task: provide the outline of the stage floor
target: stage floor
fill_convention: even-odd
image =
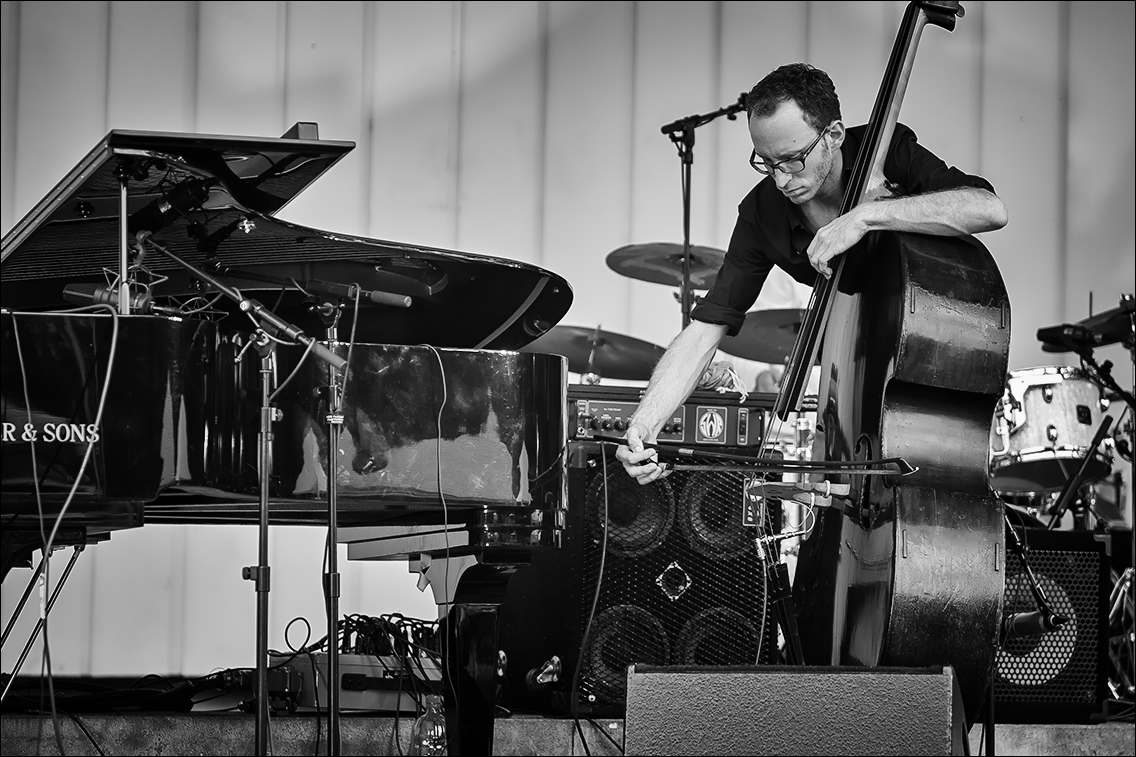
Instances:
[[[255,719],[253,715],[208,713],[204,714],[94,714],[59,718],[62,754],[73,755],[152,755],[161,757],[187,755],[245,755],[254,754]],[[580,734],[571,719],[518,716],[496,720],[493,755],[622,755],[623,720],[580,721]],[[995,755],[1133,755],[1136,744],[1132,722],[1117,722],[1092,725],[1036,725],[998,724],[995,730]],[[342,755],[398,755],[408,753],[411,719],[400,718],[397,726],[392,716],[344,714],[341,719]],[[6,714],[0,718],[0,751],[7,757],[18,755],[61,755],[50,717]],[[327,755],[326,721],[303,715],[284,715],[271,718],[270,755]],[[970,732],[971,755],[981,754],[981,726]],[[761,754],[759,744],[753,754]]]

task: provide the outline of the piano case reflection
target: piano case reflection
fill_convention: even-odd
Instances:
[[[566,360],[560,356],[516,352],[562,319],[572,301],[572,289],[563,277],[525,262],[340,234],[299,226],[275,215],[354,147],[353,143],[286,136],[279,139],[112,130],[3,238],[0,288],[4,441],[2,464],[3,569],[28,564],[41,546],[39,507],[50,526],[67,504],[55,545],[95,543],[118,529],[153,523],[257,523],[260,359],[248,346],[256,327],[239,306],[169,259],[133,243],[145,231],[176,255],[257,301],[349,361],[344,388],[342,437],[335,479],[341,527],[377,526],[414,533],[443,524],[466,531],[454,548],[487,561],[524,562],[526,549],[557,546],[566,504]],[[270,492],[271,523],[326,523],[327,367],[310,354],[277,396]],[[78,303],[115,303],[123,270],[132,284],[129,314],[115,316],[106,310],[67,313]],[[305,349],[281,344],[276,351],[276,380],[291,375]],[[409,307],[391,306],[373,292],[408,298]],[[344,305],[337,329],[328,330],[328,311]],[[359,293],[357,319],[354,298],[323,296],[315,292]]]

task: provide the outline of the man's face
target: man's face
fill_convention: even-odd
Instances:
[[[800,205],[813,199],[820,193],[832,189],[832,174],[834,149],[839,146],[834,140],[832,131],[828,130],[820,134],[807,123],[798,105],[794,102],[785,102],[771,116],[750,118],[749,128],[755,151],[755,160],[769,166],[782,166],[773,169],[771,174],[778,188],[791,202]],[[787,173],[783,168],[792,168],[792,159],[800,157],[805,151],[804,168],[798,173]]]

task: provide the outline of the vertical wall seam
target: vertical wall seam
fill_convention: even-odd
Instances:
[[[277,39],[276,64],[277,87],[280,97],[279,132],[284,133],[289,126],[287,122],[288,114],[288,59],[287,49],[289,16],[287,0],[279,0],[277,4]]]
[[[720,196],[724,130],[720,127],[716,132],[716,137],[712,142],[712,153],[708,162],[709,170],[707,174],[708,215],[704,216],[710,221],[709,237],[716,240],[718,232],[716,228],[720,215],[719,208]],[[723,20],[724,12],[721,0],[717,0],[712,7],[712,27],[711,54],[715,63],[712,69],[712,90],[720,97],[724,96],[722,67],[723,47]],[[716,107],[726,107],[728,103]]]
[[[10,43],[12,47],[10,52],[13,68],[12,77],[11,106],[9,114],[11,121],[9,128],[11,136],[11,156],[9,180],[9,190],[4,214],[11,220],[8,230],[20,220],[15,218],[17,178],[16,166],[19,164],[15,157],[19,155],[20,139],[19,119],[20,85],[20,79],[23,68],[20,64],[22,32],[22,2],[15,2],[13,6],[13,24],[15,31]]]
[[[1071,12],[1068,0],[1061,0],[1058,4],[1058,85],[1059,101],[1058,124],[1058,137],[1061,156],[1057,166],[1058,198],[1057,229],[1060,272],[1058,295],[1059,299],[1057,312],[1061,313],[1063,319],[1069,319],[1067,285],[1069,270],[1068,250],[1069,246],[1068,232],[1069,192],[1068,185],[1069,139],[1070,131],[1069,120],[1071,111],[1070,94],[1070,32]]]
[[[630,53],[630,89],[628,101],[629,116],[628,123],[630,125],[627,144],[629,159],[626,185],[628,214],[626,219],[624,240],[628,242],[632,241],[633,223],[636,195],[636,184],[635,180],[637,165],[635,148],[638,70],[638,50],[640,17],[638,0],[631,3],[632,19]],[[622,324],[623,331],[628,332],[633,322],[634,301],[633,290],[634,286],[631,279],[627,278],[623,283],[625,295],[623,299],[624,310]]]
[[[976,167],[982,174],[986,176],[985,155],[984,124],[986,115],[985,110],[985,89],[987,58],[986,52],[987,42],[988,15],[984,7],[976,20],[978,43],[978,58],[976,91],[977,99],[975,132],[977,139]]]
[[[807,0],[804,4],[804,38],[803,42],[804,58],[804,62],[812,62],[811,44],[812,38],[812,31],[811,27],[812,19],[812,4],[811,0]]]
[[[189,70],[193,80],[187,84],[191,100],[188,104],[192,121],[188,128],[195,132],[200,131],[198,114],[200,70],[201,32],[201,15],[200,2],[196,1],[192,5],[190,52],[191,58]]]
[[[458,242],[461,223],[462,152],[461,145],[463,102],[462,69],[463,71],[464,0],[455,0],[452,4],[450,77],[455,91],[456,110],[453,117],[450,143],[454,158],[454,174],[451,192],[452,219],[451,224],[451,244],[456,247]]]
[[[539,77],[537,101],[538,112],[536,125],[539,143],[536,147],[536,221],[534,232],[535,263],[540,266],[545,266],[545,251],[544,246],[546,222],[548,119],[550,77],[549,10],[547,0],[541,0],[538,4],[538,26],[537,35],[540,48],[538,55]]]
[[[111,58],[113,26],[113,17],[114,5],[113,0],[108,0],[103,4],[106,9],[105,20],[106,18],[104,57],[103,107],[103,134],[108,133],[111,127],[109,121],[109,110],[111,71]]]
[[[363,4],[362,43],[362,73],[360,85],[360,120],[359,127],[361,136],[357,143],[357,154],[362,167],[359,178],[359,209],[365,235],[370,236],[374,233],[371,224],[371,214],[373,187],[372,181],[375,120],[374,111],[374,100],[376,57],[376,41],[378,37],[376,3],[372,0],[368,0]]]

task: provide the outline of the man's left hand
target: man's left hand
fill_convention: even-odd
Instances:
[[[867,225],[859,220],[859,216],[854,210],[838,217],[817,231],[806,252],[810,263],[819,273],[827,278],[831,278],[832,272],[830,264],[833,258],[845,252],[861,240],[868,231]]]

